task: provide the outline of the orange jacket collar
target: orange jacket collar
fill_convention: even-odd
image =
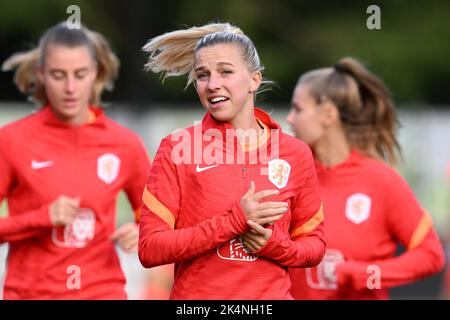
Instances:
[[[89,119],[87,123],[83,125],[104,126],[105,124],[105,115],[103,109],[92,105],[90,105],[89,108],[90,114]],[[65,127],[71,127],[70,125],[64,122],[57,117],[48,103],[42,108],[44,120],[45,123],[49,125]]]
[[[221,130],[224,135],[227,129],[235,129],[232,125],[227,122],[222,122],[217,120],[213,118],[209,112],[205,114],[205,115],[202,121],[202,132],[206,131],[213,128]],[[254,116],[265,124],[271,129],[276,129],[281,130],[280,125],[273,120],[270,115],[261,109],[254,107]]]

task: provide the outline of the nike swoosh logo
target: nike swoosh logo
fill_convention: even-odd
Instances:
[[[196,167],[196,172],[198,172],[199,173],[207,170],[218,166],[217,164],[215,165],[213,165],[205,167],[200,167],[198,164]]]
[[[33,160],[31,164],[32,169],[38,170],[39,169],[45,168],[53,165],[53,161],[44,161],[40,162]]]

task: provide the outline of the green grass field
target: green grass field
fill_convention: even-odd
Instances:
[[[3,201],[0,205],[0,217],[3,217],[7,215],[6,205],[6,201]]]

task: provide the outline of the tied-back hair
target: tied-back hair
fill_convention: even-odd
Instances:
[[[149,57],[148,61],[145,65],[145,70],[157,73],[161,73],[163,80],[168,77],[177,76],[188,75],[187,88],[194,80],[194,61],[196,52],[202,48],[218,44],[236,44],[242,51],[243,57],[250,72],[257,71],[263,72],[264,67],[261,63],[258,53],[252,41],[239,28],[228,23],[212,23],[199,27],[193,27],[186,29],[169,32],[156,37],[149,40],[147,44],[143,47],[143,51],[149,53]],[[273,82],[267,80],[263,80],[259,92],[263,91],[265,87]]]
[[[307,86],[309,93],[319,103],[329,100],[335,104],[339,112],[340,119],[345,129],[350,145],[370,156],[384,160],[393,165],[401,158],[401,149],[396,136],[399,126],[396,110],[388,90],[380,79],[369,71],[359,62],[355,59],[350,57],[344,57],[334,67],[313,70],[301,76],[298,83]]]
[[[97,66],[97,76],[91,93],[90,103],[99,105],[101,95],[104,89],[113,90],[114,80],[118,77],[119,61],[116,55],[112,51],[107,41],[100,33],[90,30],[83,26],[79,28],[69,28],[65,22],[61,22],[47,30],[41,38],[37,47],[27,52],[15,53],[3,63],[2,70],[5,71],[15,70],[14,82],[19,90],[33,100],[42,104],[47,103],[47,97],[44,86],[39,80],[37,76],[37,72],[45,63],[46,56],[50,47],[56,45],[72,48],[82,46],[86,46]]]

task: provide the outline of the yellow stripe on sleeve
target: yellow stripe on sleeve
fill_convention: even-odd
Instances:
[[[424,213],[420,221],[412,235],[408,246],[408,250],[411,250],[419,246],[423,241],[432,226],[432,220],[430,215],[428,211],[424,210]]]
[[[175,218],[171,211],[163,204],[145,187],[144,190],[142,198],[144,205],[151,211],[157,215],[164,221],[168,224],[171,229],[173,229],[175,224]]]
[[[308,233],[315,229],[318,225],[324,221],[324,219],[323,204],[322,203],[317,213],[311,218],[306,222],[292,231],[291,234],[291,238],[293,239],[298,236],[302,234]]]
[[[139,222],[141,217],[141,211],[140,207],[135,210],[134,211],[134,217],[136,222]]]

